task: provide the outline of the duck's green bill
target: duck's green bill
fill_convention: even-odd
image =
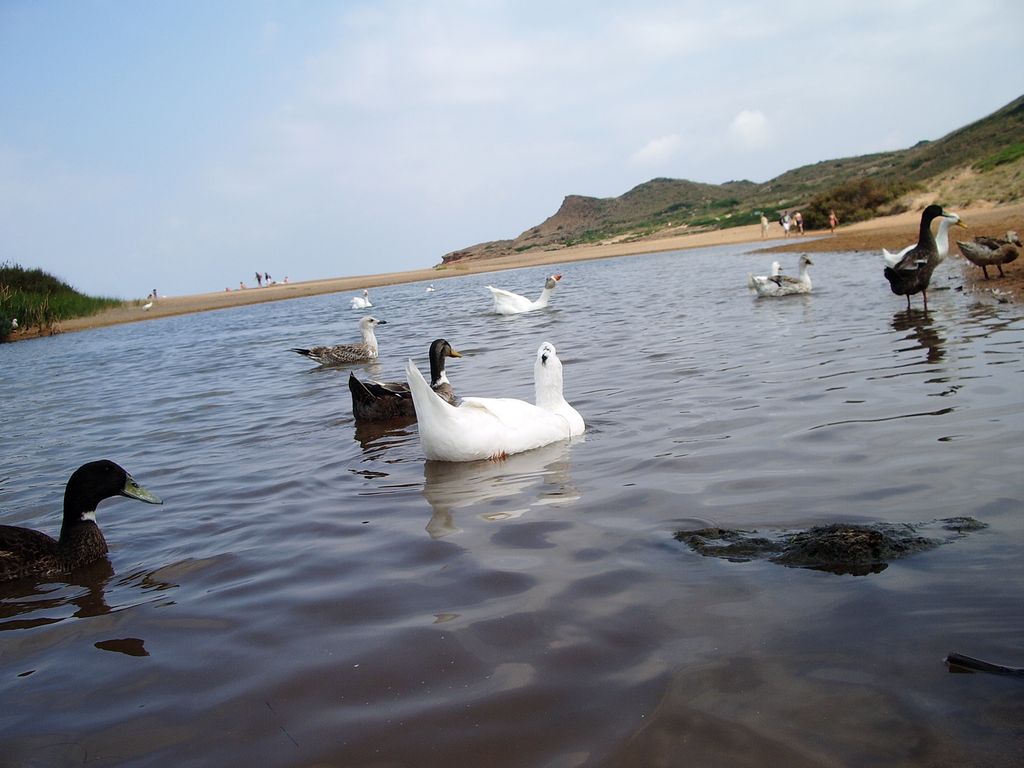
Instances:
[[[129,475],[121,492],[124,496],[136,499],[151,504],[164,504],[161,499],[141,486]]]

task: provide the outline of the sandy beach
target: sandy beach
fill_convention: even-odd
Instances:
[[[149,310],[132,305],[58,323],[51,333],[79,331],[105,326],[229,308],[264,302],[420,281],[440,282],[448,278],[518,268],[731,244],[749,244],[754,248],[771,252],[819,252],[896,250],[915,241],[920,218],[919,210],[840,227],[834,235],[822,230],[783,238],[781,227],[775,222],[770,223],[768,239],[763,239],[758,225],[632,241],[562,248],[480,260],[465,260],[442,268],[432,267],[410,271],[325,279],[159,299]],[[1010,229],[1021,231],[1024,227],[1024,202],[1001,206],[989,205],[954,209],[970,227],[968,231],[960,230],[951,240],[971,238],[979,235],[1002,236]],[[997,287],[1013,293],[1014,301],[1020,301],[1024,292],[1024,266],[1019,262],[1004,267],[1007,277],[985,281],[979,269],[960,257],[955,244],[951,244],[951,256],[963,264],[966,289]],[[12,341],[40,336],[37,329],[24,329],[11,337]],[[887,287],[879,274],[880,290]]]

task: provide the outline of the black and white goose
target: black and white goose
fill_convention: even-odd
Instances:
[[[965,259],[982,268],[986,280],[990,278],[987,273],[987,266],[996,266],[1001,276],[1006,277],[1001,265],[1015,261],[1019,256],[1019,249],[1021,242],[1016,231],[1007,231],[1005,239],[980,236],[975,238],[974,242],[956,241]]]
[[[927,311],[927,291],[933,271],[942,259],[931,231],[931,224],[935,219],[945,215],[941,206],[932,204],[926,207],[922,213],[917,244],[905,252],[896,264],[886,266],[883,272],[894,294],[907,296],[907,309],[910,310],[910,295],[922,293],[925,311]]]
[[[412,395],[407,382],[389,382],[361,381],[351,372],[348,383],[352,398],[353,415],[357,421],[376,421],[415,417],[416,413]],[[455,405],[456,397],[445,371],[445,357],[458,358],[463,357],[444,339],[436,339],[430,346],[428,354],[431,374],[430,386],[433,391],[449,404]]]
[[[359,325],[362,336],[362,342],[358,343],[329,346],[318,346],[307,348],[291,348],[292,351],[314,360],[326,366],[365,362],[377,359],[379,352],[378,343],[374,333],[374,327],[387,324],[386,320],[378,320],[373,317],[369,316],[361,319]]]
[[[104,557],[108,551],[105,539],[95,520],[97,506],[103,500],[116,496],[122,496],[153,504],[163,504],[159,498],[139,485],[122,467],[109,460],[101,460],[81,465],[71,476],[66,485],[61,532],[57,540],[39,531],[28,528],[0,525],[0,582],[25,577],[47,577],[71,572]]]

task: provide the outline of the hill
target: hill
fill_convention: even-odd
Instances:
[[[513,239],[480,243],[444,255],[442,265],[462,260],[502,256],[534,249],[551,250],[579,244],[648,239],[755,223],[763,210],[773,222],[782,210],[800,207],[808,229],[825,228],[829,208],[835,208],[841,222],[849,223],[908,210],[925,190],[949,205],[967,206],[982,200],[1001,204],[1024,199],[1024,95],[991,115],[933,141],[923,141],[908,149],[819,162],[791,170],[763,183],[737,181],[715,184],[655,177],[614,199],[567,195],[557,213]]]

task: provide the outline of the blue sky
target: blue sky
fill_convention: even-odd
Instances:
[[[566,194],[612,197],[658,175],[714,183],[744,178],[760,182],[808,162],[911,146],[979,119],[1024,93],[1024,57],[1012,31],[1024,28],[1024,6],[1019,0],[803,2],[491,2],[78,1],[0,0],[0,260],[49,270],[86,292],[127,298],[224,290],[262,270],[291,281],[430,267],[446,252],[477,242],[515,236],[555,212]]]

